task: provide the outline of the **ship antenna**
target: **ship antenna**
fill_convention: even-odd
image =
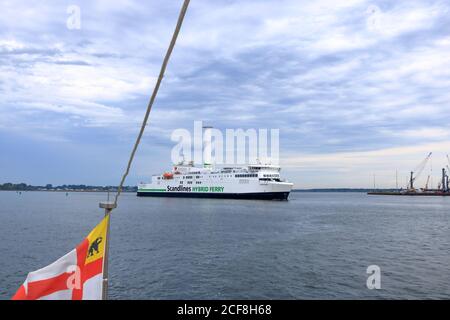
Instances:
[[[211,126],[203,126],[202,129],[204,129],[205,132],[204,139],[207,135],[206,133],[208,133],[208,140],[207,141],[203,140],[203,143],[205,143],[203,157],[204,157],[203,161],[205,169],[207,167],[212,167],[212,159],[211,150],[212,152],[211,145],[212,141],[210,140],[212,139],[211,134],[211,129],[213,129],[213,127]],[[206,151],[209,153],[205,154],[205,152]]]

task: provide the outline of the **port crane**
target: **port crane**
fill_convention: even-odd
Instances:
[[[425,188],[421,188],[417,189],[414,186],[423,172],[430,160],[432,155],[431,151],[414,169],[407,178],[406,185],[406,190],[388,191],[380,191],[368,192],[368,194],[373,195],[396,195],[403,196],[401,195],[414,196],[450,196],[450,156],[447,154],[447,160],[448,164],[444,164],[442,168],[442,176],[440,180],[437,184],[437,188],[433,188],[433,169],[431,164],[430,168],[430,172],[426,178]]]
[[[417,167],[412,171],[411,170],[410,177],[409,188],[410,190],[414,190],[414,182],[419,178],[426,166],[426,165],[431,157],[432,153],[433,152],[430,152],[425,159],[421,161]]]
[[[428,175],[424,190],[428,190],[429,183],[430,179],[430,175]]]
[[[449,178],[448,173],[450,173],[450,159],[448,154],[446,155],[448,163],[446,166],[447,170],[447,172],[446,174],[444,167],[442,170],[442,191],[447,192],[449,192]]]

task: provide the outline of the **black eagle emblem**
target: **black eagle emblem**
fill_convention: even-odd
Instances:
[[[88,251],[88,257],[90,257],[94,255],[99,253],[99,245],[102,241],[103,240],[102,237],[99,237],[95,239],[91,244]],[[94,252],[95,250],[95,254]]]

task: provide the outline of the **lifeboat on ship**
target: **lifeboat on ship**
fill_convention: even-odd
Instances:
[[[169,172],[167,172],[163,174],[163,178],[166,179],[173,179],[173,174]]]

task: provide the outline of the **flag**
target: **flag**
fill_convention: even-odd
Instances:
[[[109,221],[109,213],[75,249],[65,255],[53,263],[41,269],[29,273],[25,281],[12,298],[14,300],[93,300],[102,299],[104,262],[106,243],[106,237]]]

